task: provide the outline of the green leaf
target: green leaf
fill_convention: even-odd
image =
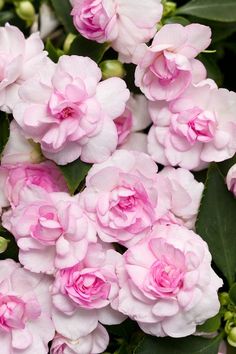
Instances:
[[[220,343],[222,337],[221,335],[213,339],[207,339],[199,337],[191,336],[184,338],[179,339],[169,338],[171,337],[163,338],[157,338],[149,336],[145,336],[135,349],[133,354],[218,354],[219,343]]]
[[[70,55],[74,55],[87,56],[89,57],[98,63],[101,61],[105,53],[110,46],[108,43],[105,43],[101,44],[87,39],[79,35],[74,39],[72,43],[68,54]]]
[[[71,33],[76,33],[76,30],[73,24],[71,13],[72,8],[70,3],[69,0],[51,0],[53,7],[59,20],[65,28],[66,32]]]
[[[209,319],[203,324],[197,327],[197,330],[201,332],[205,332],[210,333],[215,332],[220,328],[221,324],[221,315],[219,312],[217,315]]]
[[[230,289],[229,294],[229,296],[232,302],[236,305],[236,283],[234,283]]]
[[[65,53],[62,50],[58,49],[54,46],[49,38],[48,38],[46,42],[45,48],[48,53],[49,58],[54,62],[57,63],[59,58],[61,58],[59,57]]]
[[[216,58],[214,54],[210,53],[201,53],[198,57],[201,62],[203,63],[206,68],[208,74],[208,78],[210,78],[214,80],[217,84],[219,86],[221,86],[223,82],[223,76],[221,71],[216,61]]]
[[[236,268],[236,244],[235,240],[236,220],[236,201],[232,194],[227,189],[224,178],[216,164],[212,164],[209,169],[202,198],[197,221],[196,226],[197,233],[207,242],[214,261],[219,270],[224,274],[228,281],[230,286],[234,283]]]
[[[226,176],[230,168],[235,164],[236,164],[236,154],[231,158],[226,160],[220,163],[218,163],[218,166],[223,175]]]
[[[0,112],[0,153],[1,155],[3,151],[5,146],[7,143],[10,133],[10,125],[7,114]]]
[[[176,14],[193,15],[201,18],[205,18],[211,20],[225,22],[236,22],[236,0],[193,0],[176,10]]]
[[[178,23],[184,26],[188,25],[189,23],[190,25],[190,21],[187,19],[181,16],[172,16],[174,17],[169,17],[163,20],[164,24],[167,24]]]
[[[68,187],[71,194],[73,195],[81,183],[83,181],[92,165],[83,162],[79,159],[75,160],[75,161],[64,166],[59,166],[65,178]]]
[[[0,26],[3,26],[8,22],[14,18],[14,14],[13,11],[0,11]]]

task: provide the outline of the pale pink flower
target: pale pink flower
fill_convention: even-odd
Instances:
[[[116,126],[118,134],[118,148],[121,149],[140,151],[147,153],[147,135],[141,132],[151,124],[151,119],[148,110],[148,102],[144,95],[132,95],[127,103],[126,108],[122,115],[115,119],[114,122]]]
[[[236,150],[236,143],[235,139],[236,129],[236,119],[235,115],[236,107],[236,93],[223,89],[219,89],[214,86],[211,81],[207,81],[195,86],[190,86],[179,99],[170,103],[154,102],[150,103],[149,110],[154,124],[149,133],[148,138],[148,151],[154,160],[164,165],[180,166],[190,170],[194,169],[199,170],[205,168],[209,162],[215,161],[217,162],[225,160],[233,156]]]
[[[118,324],[124,320],[125,316],[116,311],[111,308],[111,303],[118,294],[119,289],[116,271],[116,265],[122,256],[112,249],[105,249],[98,243],[89,246],[86,256],[81,262],[72,267],[59,270],[56,274],[55,282],[52,288],[52,299],[54,306],[52,315],[56,330],[61,334],[71,340],[76,340],[87,335],[96,329],[98,322],[108,325]]]
[[[226,177],[226,181],[228,190],[232,192],[234,195],[235,197],[236,195],[236,164],[232,166],[229,170]]]
[[[211,268],[211,256],[206,243],[194,232],[176,225],[154,227],[148,238],[129,248],[123,256],[123,261],[118,268],[120,283],[120,290],[118,300],[118,310],[127,315],[137,322],[142,330],[147,333],[156,336],[184,337],[194,333],[197,325],[201,324],[218,313],[220,306],[217,293],[218,288],[222,286],[222,281]]]
[[[91,40],[94,40],[101,43],[106,42],[111,42],[112,47],[119,52],[124,60],[129,62],[137,44],[148,42],[153,37],[156,32],[156,24],[160,21],[162,14],[162,6],[160,0],[147,0],[138,2],[134,0],[74,0],[72,13],[74,24],[81,35]]]
[[[167,212],[167,206],[165,206],[165,200],[159,200],[158,196],[157,175],[157,166],[148,155],[138,152],[123,150],[117,150],[106,162],[93,165],[88,174],[86,181],[86,187],[81,196],[81,202],[84,209],[94,223],[99,236],[104,242],[118,242],[126,246],[136,243],[145,236],[152,226],[155,221]]]
[[[137,47],[133,59],[137,66],[135,74],[135,83],[150,101],[161,100],[170,101],[179,97],[192,82],[197,83],[206,78],[206,71],[202,63],[194,58],[210,44],[211,31],[209,27],[198,24],[191,24],[185,27],[179,24],[167,24],[160,29],[155,36],[151,46],[141,45]]]
[[[218,354],[227,354],[227,347],[225,342],[223,340],[220,345]]]
[[[49,292],[49,288],[51,284],[51,280],[48,276],[32,274],[26,270],[21,268],[19,264],[9,259],[0,261],[1,274],[0,279],[0,326],[1,348],[1,353],[6,354],[16,354],[20,353],[29,354],[35,353],[48,354],[48,343],[53,339],[55,331],[51,318],[51,298]]]
[[[0,27],[0,41],[1,45],[0,50],[0,109],[7,112],[11,112],[18,99],[18,89],[23,82],[28,79],[45,64],[48,59],[46,57],[47,53],[43,51],[44,45],[40,38],[38,33],[32,34],[29,38],[25,39],[24,35],[17,27],[6,24],[5,27]]]
[[[130,96],[124,81],[118,78],[112,78],[99,83],[101,76],[101,71],[95,62],[88,57],[70,56],[61,56],[56,69],[50,65],[48,74],[46,67],[44,75],[38,76],[26,82],[19,91],[21,100],[16,106],[13,113],[16,120],[23,130],[25,135],[40,143],[44,155],[59,164],[63,165],[73,161],[80,157],[83,161],[91,163],[105,161],[116,148],[118,139],[115,125],[113,120],[124,111],[126,102]]]
[[[98,324],[94,331],[87,335],[79,338],[76,340],[71,340],[62,336],[58,333],[53,340],[50,352],[50,354],[96,354],[103,353],[106,349],[109,343],[109,337],[107,332],[105,328],[100,324]]]
[[[4,165],[0,166],[0,181],[5,180],[4,186],[1,190],[5,195],[12,207],[14,207],[18,205],[24,195],[26,188],[37,189],[39,194],[41,191],[52,192],[67,192],[68,190],[64,178],[56,165],[50,161],[46,161],[39,164],[32,164]]]
[[[15,208],[4,213],[2,217],[4,227],[10,231],[14,236],[20,249],[19,254],[19,259],[25,268],[37,273],[42,272],[52,274],[56,268],[61,268],[73,266],[85,256],[89,242],[96,242],[96,238],[95,231],[88,219],[78,204],[77,198],[68,196],[70,195],[60,192],[47,193],[42,190],[40,192],[30,189],[26,189],[19,205]]]

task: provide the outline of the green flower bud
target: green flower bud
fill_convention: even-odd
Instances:
[[[34,21],[35,17],[35,10],[33,5],[30,1],[24,0],[26,1],[22,1],[16,4],[16,12],[18,16],[22,19],[26,21],[27,25],[31,26]]]
[[[228,342],[231,346],[236,347],[236,327],[235,327],[233,328],[232,328],[227,338]]]
[[[171,1],[165,1],[163,4],[163,17],[164,17],[171,15],[176,9],[176,5],[177,7],[176,3],[175,3]]]
[[[9,240],[6,239],[2,237],[0,237],[0,254],[5,252],[6,251],[8,246]]]
[[[0,10],[2,10],[2,8],[3,8],[5,4],[5,0],[0,0]]]
[[[229,311],[226,311],[224,315],[224,319],[225,321],[230,320],[234,319],[233,318],[233,313]]]
[[[77,36],[71,33],[69,33],[66,38],[64,42],[63,49],[65,53],[68,53],[70,49],[72,43],[76,37]]]
[[[116,60],[106,60],[101,63],[100,66],[102,73],[102,77],[103,79],[107,79],[112,77],[116,77],[123,78],[126,74],[123,64],[120,61]]]
[[[226,322],[225,329],[226,334],[229,334],[231,332],[232,328],[236,327],[235,326],[234,321],[230,320],[229,320]]]
[[[225,292],[219,294],[219,299],[222,306],[224,306],[228,305],[230,301],[229,294]]]

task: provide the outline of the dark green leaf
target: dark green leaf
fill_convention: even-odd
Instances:
[[[59,166],[64,176],[68,186],[70,193],[73,195],[79,186],[86,176],[88,172],[91,167],[91,165],[83,162],[79,159],[75,160],[75,161],[64,166]]]
[[[139,327],[138,327],[137,323],[129,319],[127,319],[121,324],[117,325],[113,325],[107,326],[107,329],[108,331],[112,336],[119,337],[126,340],[128,342],[133,334],[137,331],[139,331]]]
[[[169,17],[164,20],[164,24],[167,24],[178,23],[184,26],[188,25],[189,23],[190,25],[190,21],[187,19],[181,16],[172,16],[174,17]]]
[[[0,26],[3,26],[8,22],[14,18],[14,14],[13,11],[1,11],[0,14]]]
[[[197,330],[201,332],[206,332],[208,333],[215,332],[220,328],[221,324],[221,317],[220,313],[215,316],[209,319],[202,325],[198,326]]]
[[[72,8],[70,4],[69,0],[51,0],[53,7],[59,20],[65,28],[66,32],[71,33],[76,33],[76,30],[73,24],[71,13]]]
[[[0,153],[1,155],[7,142],[9,137],[10,131],[10,124],[6,113],[0,112]]]
[[[236,244],[235,240],[236,220],[236,201],[232,194],[227,189],[224,178],[216,164],[212,164],[209,169],[205,186],[205,188],[199,211],[196,227],[197,233],[207,242],[214,261],[216,265],[225,276],[231,286],[234,282],[236,269]]]
[[[110,45],[106,43],[101,44],[87,39],[79,35],[74,39],[72,43],[68,54],[70,55],[74,55],[87,56],[89,57],[98,63],[103,59],[104,54],[109,47]]]
[[[230,289],[229,294],[231,300],[236,306],[236,283],[234,283]]]
[[[220,163],[218,163],[218,166],[223,175],[226,176],[230,168],[235,164],[236,164],[236,153],[232,158],[224,161]]]
[[[174,339],[169,337],[165,338],[157,338],[149,336],[145,336],[143,339],[135,349],[133,354],[218,354],[218,350],[219,344],[221,340],[221,335],[213,339],[207,339],[199,337],[191,336],[184,338],[178,339]]]
[[[236,0],[193,0],[176,10],[176,14],[181,14],[197,16],[197,17],[204,18],[211,20],[225,22],[236,22]]]
[[[199,58],[206,68],[208,74],[208,78],[210,78],[214,80],[217,84],[219,86],[221,86],[223,82],[223,76],[221,71],[216,61],[216,58],[214,53],[204,53],[200,54],[198,58]]]
[[[48,38],[46,43],[45,48],[48,53],[49,58],[54,62],[57,63],[60,56],[64,54],[60,49],[58,49],[55,47],[54,46],[49,38]]]

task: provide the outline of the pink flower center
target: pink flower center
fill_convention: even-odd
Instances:
[[[159,83],[163,86],[167,85],[178,77],[179,73],[179,71],[174,60],[169,60],[163,55],[165,54],[160,54],[162,55],[159,55],[150,68],[150,69],[155,76],[159,79]]]
[[[58,115],[59,119],[62,119],[60,120],[65,119],[70,117],[74,117],[73,116],[75,112],[75,110],[71,107],[65,107]]]
[[[26,304],[21,299],[16,296],[6,296],[0,295],[0,328],[6,331],[8,331],[11,329],[22,329],[25,327],[25,323],[27,319],[25,316],[25,308]]]

